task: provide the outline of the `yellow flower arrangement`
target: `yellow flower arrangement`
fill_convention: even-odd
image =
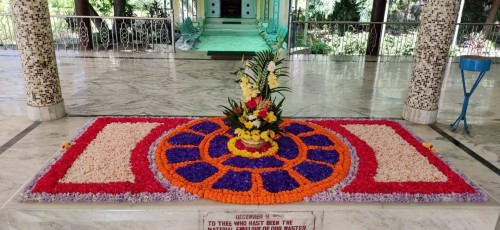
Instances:
[[[238,127],[235,131],[235,133],[239,138],[247,140],[252,140],[257,141],[261,140],[268,141],[275,137],[275,132],[271,130],[262,131],[258,130],[254,130],[250,132],[250,131],[239,128]]]
[[[224,105],[226,118],[240,139],[252,141],[258,141],[262,140],[267,141],[271,140],[276,134],[283,132],[279,127],[282,121],[281,116],[282,111],[281,107],[284,100],[283,91],[289,91],[288,87],[279,86],[279,78],[287,75],[285,68],[280,66],[284,60],[279,58],[281,50],[279,49],[275,52],[269,50],[258,52],[253,59],[244,63],[244,66],[234,73],[240,78],[236,81],[242,90],[242,97],[240,103],[228,98],[230,106],[226,108]],[[279,94],[283,97],[277,104],[275,94]]]
[[[242,138],[238,137],[237,138],[233,138],[229,140],[227,146],[228,146],[228,150],[235,155],[241,156],[249,158],[260,158],[262,157],[274,155],[278,150],[278,144],[274,141],[269,140],[270,145],[271,143],[271,147],[264,152],[250,152],[246,150],[238,149],[236,146],[236,142]]]

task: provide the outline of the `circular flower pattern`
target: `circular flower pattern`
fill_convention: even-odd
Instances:
[[[235,137],[234,131],[230,129],[223,118],[206,118],[192,121],[175,129],[160,140],[156,150],[156,163],[161,174],[174,185],[201,197],[224,202],[243,204],[269,204],[295,202],[322,191],[331,187],[345,178],[349,172],[351,161],[348,147],[343,141],[330,131],[317,125],[301,121],[284,119],[280,127],[287,133],[277,136],[274,140],[279,147],[275,154],[258,158],[247,157],[235,154],[228,147],[228,142]]]

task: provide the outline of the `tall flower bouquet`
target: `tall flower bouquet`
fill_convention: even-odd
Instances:
[[[229,107],[224,106],[225,109],[224,114],[237,135],[247,147],[258,148],[272,139],[275,135],[283,132],[279,126],[282,122],[282,111],[281,107],[285,98],[282,91],[290,91],[288,87],[279,86],[278,79],[287,75],[285,68],[281,66],[284,60],[279,57],[282,50],[278,49],[274,52],[269,50],[258,52],[253,59],[245,62],[244,66],[234,73],[240,78],[235,82],[239,83],[242,93],[242,100],[238,102],[228,97]],[[284,97],[277,102],[275,94],[279,94]]]

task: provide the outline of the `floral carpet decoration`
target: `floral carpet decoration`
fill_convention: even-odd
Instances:
[[[313,202],[446,202],[457,201],[478,202],[485,201],[487,196],[479,187],[455,170],[432,151],[433,147],[414,136],[397,122],[385,120],[313,119],[306,120],[284,119],[280,126],[283,132],[267,145],[254,149],[245,146],[238,142],[237,135],[224,118],[152,118],[130,117],[102,117],[94,120],[76,137],[63,146],[60,153],[26,186],[20,197],[23,202],[145,202],[185,200],[204,198],[223,202],[243,204],[272,204],[293,202],[303,200]]]

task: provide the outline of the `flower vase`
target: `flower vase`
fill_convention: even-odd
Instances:
[[[245,147],[249,148],[253,148],[257,149],[263,146],[268,142],[263,140],[262,139],[258,141],[250,140],[241,139],[242,142]]]

